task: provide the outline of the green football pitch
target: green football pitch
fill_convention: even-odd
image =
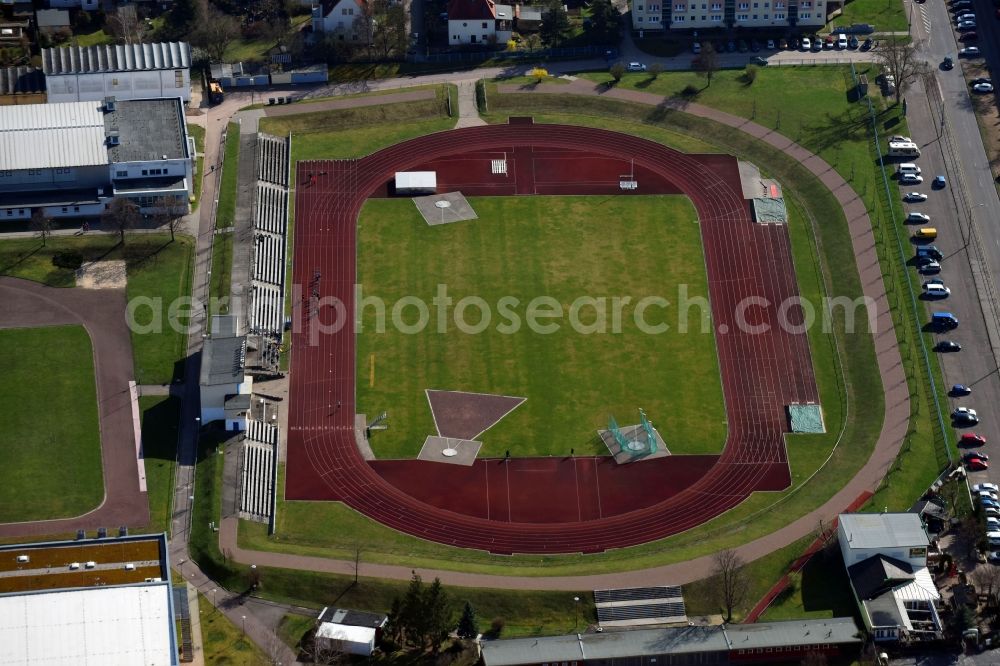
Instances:
[[[104,496],[95,379],[91,342],[86,332],[81,326],[56,326],[52,327],[0,330],[0,347],[7,352],[0,357],[0,420],[3,424],[3,463],[0,467],[0,522],[40,520],[80,515],[96,507]]]
[[[371,444],[378,458],[415,458],[427,436],[437,433],[424,390],[435,389],[522,396],[528,400],[483,434],[481,457],[567,455],[608,454],[597,433],[613,415],[621,426],[638,422],[638,408],[643,408],[673,453],[717,453],[723,448],[726,426],[715,342],[712,334],[700,231],[691,201],[681,196],[533,197],[470,198],[478,220],[429,227],[409,200],[368,200],[361,214],[358,233],[358,279],[362,293],[357,358],[358,411],[371,415],[387,411],[389,428],[373,434]]]

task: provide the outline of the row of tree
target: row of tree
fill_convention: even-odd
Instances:
[[[137,204],[126,198],[115,198],[109,206],[101,214],[102,229],[116,231],[120,236],[121,243],[125,244],[126,232],[138,226],[143,217]],[[149,215],[150,224],[154,228],[166,228],[171,233],[171,240],[175,240],[175,233],[182,217],[172,212],[182,205],[182,200],[175,197],[159,197],[153,201],[154,212]],[[54,221],[40,207],[33,211],[29,224],[30,229],[36,233],[45,246],[55,227]]]

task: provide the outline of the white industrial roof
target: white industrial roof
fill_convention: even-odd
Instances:
[[[849,547],[853,549],[868,549],[929,546],[929,540],[917,513],[853,513],[851,514],[840,514],[839,521],[847,538]]]
[[[91,166],[109,164],[108,150],[105,144],[105,124],[100,101],[0,106],[0,170],[14,170],[38,168]]]
[[[345,625],[329,622],[323,622],[317,630],[316,637],[326,638],[331,640],[370,645],[373,641],[377,630],[373,627],[366,627],[349,625]]]
[[[436,189],[436,172],[432,171],[415,171],[411,172],[395,172],[395,183],[396,189],[402,190],[409,189]]]
[[[170,589],[166,583],[92,588],[0,596],[0,659],[3,663],[33,665],[73,664],[77,666],[130,666],[136,664],[148,666],[168,666],[174,663],[170,637],[173,625],[169,602]]]

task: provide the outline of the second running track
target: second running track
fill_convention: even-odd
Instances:
[[[753,223],[741,191],[735,157],[688,155],[634,136],[583,127],[519,123],[452,130],[403,142],[361,159],[299,163],[297,168],[296,217],[293,282],[303,297],[294,303],[286,500],[336,500],[393,529],[440,543],[501,553],[549,553],[594,552],[640,544],[691,529],[735,507],[755,491],[787,488],[790,476],[784,444],[787,404],[819,401],[805,331],[778,324],[777,305],[798,295],[786,227]],[[371,196],[383,196],[396,171],[437,170],[440,184],[470,194],[606,194],[618,192],[618,174],[632,173],[642,180],[642,193],[680,192],[695,205],[702,234],[729,434],[722,454],[702,473],[687,476],[686,486],[653,503],[609,516],[543,522],[525,517],[492,519],[446,508],[461,505],[464,489],[454,465],[407,460],[405,473],[364,460],[355,441],[355,332],[350,324],[321,334],[320,323],[329,324],[337,314],[334,308],[317,309],[317,304],[335,298],[353,322],[357,248],[356,222],[364,201]],[[439,495],[452,493],[457,497],[436,505],[422,499],[416,487],[392,480],[417,477]],[[510,178],[490,174],[491,159],[508,158]],[[641,497],[644,484],[655,498],[656,475],[642,474],[644,481],[630,490]],[[784,319],[801,322],[801,311],[795,306]],[[684,456],[668,456],[663,464],[683,465]],[[504,463],[478,460],[477,465]]]

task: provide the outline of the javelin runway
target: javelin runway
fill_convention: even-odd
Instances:
[[[560,125],[511,124],[460,129],[417,138],[357,160],[299,163],[297,183],[308,183],[308,173],[317,175],[315,184],[297,189],[293,280],[307,296],[292,306],[294,318],[286,498],[338,500],[389,527],[432,541],[501,553],[594,552],[646,542],[690,529],[738,505],[753,491],[787,488],[790,477],[782,434],[787,430],[785,407],[788,403],[818,401],[806,334],[779,328],[776,305],[797,292],[786,227],[754,224],[740,190],[735,157],[687,155],[640,138],[602,130]],[[706,456],[672,456],[664,460],[664,478],[640,470],[644,462],[615,469],[616,482],[606,488],[567,481],[600,474],[602,466],[579,459],[550,459],[542,471],[538,461],[518,461],[500,473],[500,461],[480,461],[469,469],[422,461],[363,461],[354,440],[355,338],[350,326],[319,334],[321,325],[333,320],[333,308],[317,309],[322,297],[335,296],[353,313],[357,216],[366,197],[386,195],[396,170],[438,170],[440,190],[460,189],[467,194],[618,194],[620,176],[633,173],[641,183],[641,194],[680,192],[692,199],[701,226],[729,431],[723,454],[693,472],[685,467]],[[508,176],[491,174],[491,159],[507,159]],[[549,483],[564,483],[564,497],[544,492]],[[631,497],[648,495],[652,500],[630,504],[623,495],[626,487]],[[740,330],[740,321],[768,328],[765,332]],[[801,322],[801,313],[794,307],[786,319]],[[526,463],[538,474],[514,473]]]

